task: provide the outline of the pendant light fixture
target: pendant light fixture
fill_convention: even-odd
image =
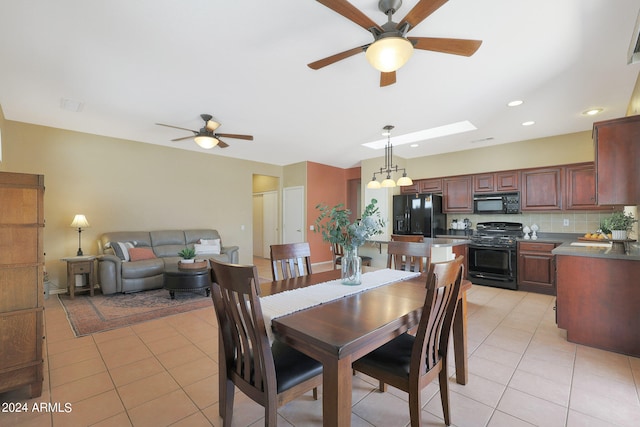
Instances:
[[[390,141],[391,130],[395,127],[391,125],[388,125],[383,128],[383,135],[386,135],[388,139],[385,149],[385,154],[384,167],[380,168],[378,172],[374,172],[372,180],[367,185],[368,189],[391,188],[396,186],[405,186],[412,185],[413,181],[407,175],[405,168],[399,168],[398,165],[393,165],[393,160],[392,145]],[[391,173],[401,171],[403,172],[401,179],[400,177],[396,183],[391,177]],[[376,178],[376,174],[386,174],[386,178],[380,184]]]

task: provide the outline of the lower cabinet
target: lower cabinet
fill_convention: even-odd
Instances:
[[[555,256],[550,252],[558,245],[557,243],[537,242],[518,242],[518,255],[517,276],[518,290],[552,295],[556,295],[556,275]]]

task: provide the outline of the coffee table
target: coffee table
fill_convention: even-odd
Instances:
[[[210,268],[208,267],[201,269],[179,269],[177,265],[169,265],[171,266],[166,266],[164,274],[164,283],[163,288],[169,290],[171,299],[175,299],[175,292],[180,291],[184,292],[187,291],[191,292],[194,291],[205,290],[206,296],[210,295],[211,280],[210,275]]]

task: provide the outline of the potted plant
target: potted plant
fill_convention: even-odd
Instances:
[[[178,252],[178,256],[182,257],[181,263],[194,263],[196,254],[195,249],[191,248],[185,248]]]
[[[316,221],[315,232],[321,232],[324,241],[334,244],[340,244],[344,249],[344,255],[341,261],[342,272],[341,276],[343,284],[352,285],[359,285],[361,281],[361,259],[358,255],[358,248],[373,236],[383,232],[384,222],[380,217],[379,210],[376,206],[377,200],[372,199],[370,204],[366,206],[361,218],[356,220],[352,223],[349,218],[351,211],[345,208],[343,204],[339,204],[331,208],[323,204],[319,204],[315,207],[321,212]]]
[[[621,211],[619,212],[615,212],[609,217],[604,219],[601,225],[601,227],[604,233],[611,232],[612,240],[624,240],[627,238],[627,234],[631,229],[634,223],[637,222],[632,213],[626,213]]]

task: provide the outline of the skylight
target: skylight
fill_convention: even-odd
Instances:
[[[473,124],[468,121],[462,121],[419,131],[402,135],[392,135],[391,140],[393,146],[401,145],[435,138],[457,134],[478,129]],[[380,149],[384,148],[387,142],[387,138],[363,144],[361,145],[374,149]]]

